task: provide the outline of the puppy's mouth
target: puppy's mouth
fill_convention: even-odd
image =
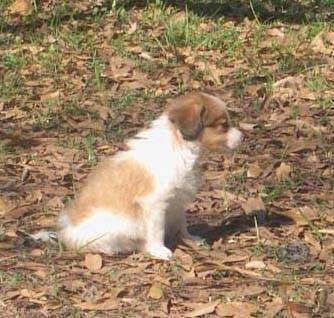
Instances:
[[[238,129],[233,127],[234,128],[230,128],[227,133],[227,147],[232,151],[236,149],[241,143],[244,137],[243,133],[239,130]]]

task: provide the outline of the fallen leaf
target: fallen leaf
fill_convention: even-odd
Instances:
[[[180,249],[176,248],[173,254],[173,257],[180,260],[180,263],[183,268],[187,270],[190,270],[193,264],[193,260],[192,256],[184,252]]]
[[[154,59],[148,54],[150,53],[145,52],[141,52],[139,55],[139,57],[144,58],[142,59],[150,60],[150,61]]]
[[[284,32],[284,28],[282,31],[282,28],[271,28],[267,30],[267,34],[270,36],[274,37],[278,37],[282,39],[283,39],[285,35]]]
[[[19,236],[17,235],[17,231],[14,229],[10,229],[5,232],[5,236],[12,238]]]
[[[137,22],[130,22],[130,27],[127,33],[130,35],[134,33],[135,31],[136,33],[137,27]]]
[[[34,275],[42,279],[45,279],[47,275],[46,271],[42,270],[38,270],[34,272]]]
[[[219,305],[221,301],[220,300],[216,300],[216,301],[204,304],[201,304],[197,306],[196,307],[193,311],[190,312],[185,314],[186,317],[195,317],[202,316],[208,314],[213,313],[218,305]]]
[[[41,101],[45,101],[49,100],[58,99],[60,96],[60,92],[58,89],[57,91],[51,92],[49,92],[40,96]]]
[[[101,269],[102,267],[102,257],[98,254],[86,254],[85,257],[84,263],[87,268],[91,271],[97,271]]]
[[[276,176],[278,180],[279,181],[283,181],[288,180],[292,169],[291,170],[291,166],[283,162],[282,162],[278,168],[276,170]]]
[[[267,269],[272,272],[278,274],[282,272],[282,270],[276,266],[270,263],[267,263],[269,264],[265,264],[267,265]]]
[[[256,197],[258,198],[250,198],[245,202],[244,202],[241,204],[243,209],[247,216],[248,215],[253,215],[257,213],[258,212],[265,212],[266,210],[264,203],[261,197]]]
[[[28,0],[15,0],[8,8],[8,12],[11,14],[23,15],[22,16],[28,15],[32,12],[33,8],[33,6],[32,1]]]
[[[5,198],[2,198],[0,195],[0,216],[2,216],[6,214],[7,212],[8,211],[12,209],[13,208]]]
[[[275,297],[271,302],[267,304],[267,309],[265,317],[270,318],[274,318],[284,307],[283,300],[279,297]]]
[[[148,293],[149,297],[156,300],[162,298],[164,294],[162,284],[157,282],[156,282],[151,285],[151,286]]]
[[[256,164],[250,164],[248,167],[247,173],[247,177],[250,178],[256,178],[260,176],[262,172],[262,169]]]
[[[21,295],[21,291],[20,290],[16,290],[14,291],[10,291],[6,292],[5,297],[4,296],[3,300],[7,300],[11,299],[16,298],[16,297]]]
[[[291,312],[296,313],[311,313],[312,311],[312,309],[304,304],[302,303],[293,302],[289,301],[288,303],[287,301],[287,306]]]
[[[305,242],[309,244],[310,248],[310,250],[311,254],[315,257],[317,257],[321,251],[321,246],[319,241],[315,239],[314,234],[313,236],[309,231],[305,232],[304,237]]]
[[[40,206],[37,204],[32,203],[28,203],[11,209],[7,211],[6,212],[4,216],[8,219],[17,219],[21,217],[31,211],[35,208],[37,208]]]
[[[288,152],[291,153],[296,153],[308,150],[314,150],[318,147],[315,141],[311,140],[298,139],[300,140],[295,140],[291,142],[289,142],[287,149]]]
[[[228,292],[224,292],[224,296],[227,297],[232,298],[241,297],[256,296],[262,294],[266,292],[266,288],[262,286],[252,284],[249,284],[245,285],[241,285]]]
[[[319,32],[321,33],[317,34],[311,42],[311,46],[312,50],[316,53],[329,54],[331,53],[331,50],[325,46],[323,39],[323,32]]]
[[[333,45],[334,45],[334,32],[329,32],[327,33],[326,34],[326,38],[329,43]]]
[[[245,268],[248,269],[264,269],[266,268],[266,264],[262,261],[258,260],[255,260],[251,261],[245,264]]]
[[[170,314],[171,309],[172,305],[172,303],[171,299],[167,299],[169,300],[165,302],[162,302],[161,307],[162,307],[162,311],[166,314]]]
[[[36,256],[36,257],[40,256],[44,254],[44,251],[40,249],[33,249],[32,251],[31,249],[30,255],[32,256]]]
[[[96,303],[84,302],[78,302],[73,304],[73,306],[82,310],[97,310],[106,311],[113,310],[119,308],[119,304],[118,301],[112,298],[111,299],[107,299]]]
[[[239,125],[240,128],[246,131],[253,131],[256,126],[258,126],[258,124],[250,123],[240,122]]]
[[[228,303],[222,303],[217,306],[216,310],[216,314],[221,317],[246,318],[251,317],[251,314],[257,311],[257,306],[254,305],[249,303],[243,302],[232,302]]]

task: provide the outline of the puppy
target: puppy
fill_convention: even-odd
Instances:
[[[203,150],[216,151],[231,151],[239,145],[242,139],[242,134],[238,129],[229,127],[229,119],[225,104],[219,98],[203,93],[190,93],[169,103],[163,114],[153,122],[150,128],[139,133],[127,143],[129,150],[119,152],[114,156],[105,160],[87,180],[85,185],[77,197],[68,207],[61,216],[59,238],[68,248],[110,254],[140,250],[147,252],[155,258],[166,260],[171,259],[172,253],[165,245],[165,237],[178,237],[196,240],[200,238],[191,236],[187,230],[185,212],[185,206],[193,200],[199,184],[199,176],[196,163]]]

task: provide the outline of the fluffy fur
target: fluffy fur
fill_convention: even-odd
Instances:
[[[172,251],[165,246],[166,236],[173,238],[177,236],[182,238],[199,239],[190,235],[187,230],[185,212],[186,205],[194,199],[199,183],[199,172],[196,164],[200,154],[205,149],[213,151],[230,151],[239,145],[243,134],[237,129],[228,127],[228,115],[224,103],[216,97],[202,93],[191,93],[169,103],[165,112],[153,122],[150,128],[139,133],[127,143],[129,150],[120,152],[104,161],[87,180],[85,185],[77,197],[68,207],[61,216],[59,237],[69,248],[110,254],[138,250],[146,251],[156,258],[167,260],[172,256]]]

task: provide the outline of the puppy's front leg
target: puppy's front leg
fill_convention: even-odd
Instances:
[[[165,260],[169,260],[172,256],[172,251],[166,247],[165,247],[164,243],[165,231],[165,210],[157,210],[159,211],[154,211],[150,213],[147,217],[147,225],[146,242],[145,251],[152,255],[155,258]]]

